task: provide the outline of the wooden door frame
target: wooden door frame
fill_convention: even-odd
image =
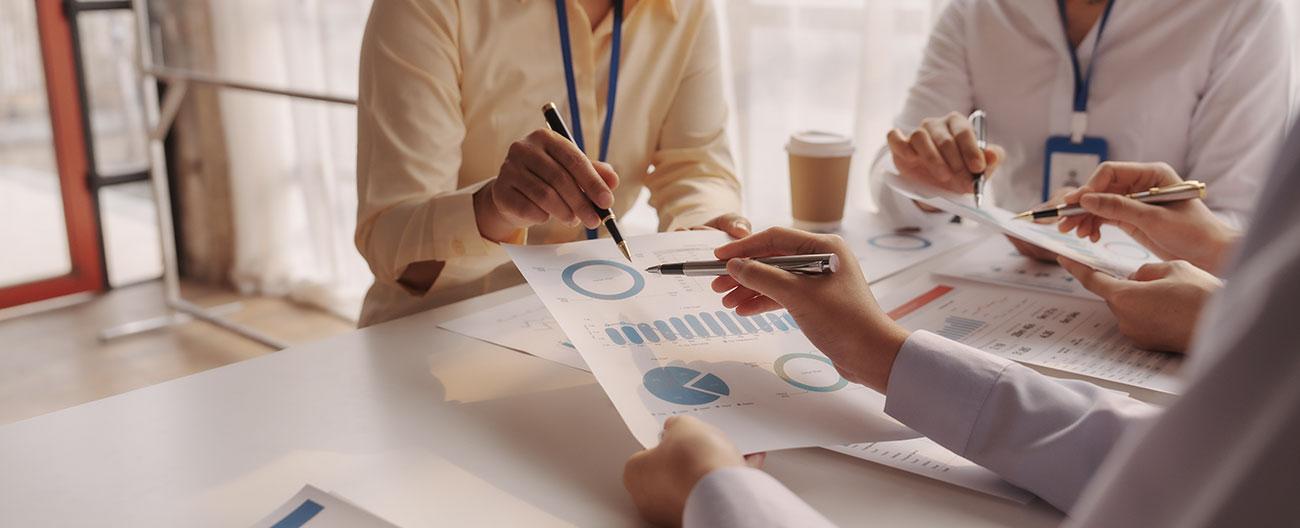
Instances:
[[[32,0],[35,5],[50,120],[68,241],[71,272],[65,275],[11,286],[0,287],[0,309],[80,292],[101,291],[104,287],[104,271],[102,264],[96,201],[87,182],[89,168],[77,79],[76,48],[63,2],[56,0]]]

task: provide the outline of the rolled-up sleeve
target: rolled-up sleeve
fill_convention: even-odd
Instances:
[[[924,331],[912,333],[898,355],[890,375],[885,409],[888,414],[959,455],[993,471],[1014,484],[1032,492],[1063,511],[1069,511],[1121,435],[1156,418],[1157,408],[1086,382],[1050,378],[1015,363]]]
[[[652,161],[655,170],[646,177],[645,184],[650,192],[650,203],[658,212],[661,231],[697,226],[725,213],[739,213],[741,208],[740,183],[736,175],[728,137],[728,108],[724,90],[718,22],[710,2],[702,2],[698,33],[690,49],[685,72],[673,98],[662,126]]]
[[[500,254],[504,262],[504,251],[480,235],[474,214],[473,195],[483,184],[457,189],[465,128],[460,109],[460,65],[457,44],[457,10],[455,1],[377,0],[373,6],[362,44],[358,106],[358,217],[355,243],[379,282],[395,284],[411,263]]]

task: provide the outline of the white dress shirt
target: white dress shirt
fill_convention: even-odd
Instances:
[[[1293,526],[1300,517],[1300,335],[1294,308],[1300,295],[1300,200],[1300,127],[1296,128],[1273,177],[1267,182],[1256,220],[1228,271],[1226,285],[1207,308],[1188,357],[1188,390],[1167,410],[1159,410],[1083,382],[1056,380],[992,355],[925,332],[914,332],[898,355],[890,377],[885,411],[951,450],[994,471],[1070,514],[1070,526],[1123,527]],[[698,483],[687,502],[684,523],[689,526],[826,526],[830,523],[760,470],[738,468],[711,472]]]
[[[1087,135],[1106,138],[1112,161],[1166,162],[1185,178],[1209,184],[1208,206],[1230,222],[1243,227],[1287,126],[1290,74],[1290,44],[1283,10],[1277,0],[1118,0],[1096,50],[1096,25],[1077,49],[1082,69],[1095,60],[1088,104]],[[1069,135],[1073,110],[1074,74],[1056,2],[1048,0],[952,0],[932,32],[920,70],[895,126],[909,134],[923,119],[982,109],[988,113],[988,139],[1006,149],[1007,159],[989,180],[987,192],[995,204],[1010,210],[1023,210],[1041,204],[1046,140],[1049,136]],[[877,156],[871,170],[871,189],[881,213],[900,225],[925,225],[946,220],[950,215],[923,213],[909,201],[884,186],[884,174],[896,171],[887,146]]]

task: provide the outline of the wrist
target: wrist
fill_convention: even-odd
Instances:
[[[861,364],[855,369],[856,381],[883,394],[887,390],[889,378],[898,353],[910,335],[910,331],[885,316],[884,321],[867,325],[871,333],[861,343],[867,349],[860,352],[857,357],[862,358]]]
[[[475,192],[472,198],[476,224],[480,235],[485,239],[500,243],[509,240],[516,230],[501,214],[495,203],[492,190],[496,180],[493,180]]]

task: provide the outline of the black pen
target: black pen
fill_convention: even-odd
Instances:
[[[600,218],[601,223],[605,226],[611,237],[625,258],[631,263],[630,253],[615,220],[615,215],[612,210],[601,208],[592,202],[593,207]],[[551,130],[559,134],[573,143],[573,137],[554,103],[549,101],[542,108],[545,119]]]
[[[833,254],[808,254],[759,258],[753,260],[767,264],[792,273],[813,275],[835,272],[839,266],[839,258]],[[726,266],[727,261],[713,260],[715,261],[691,261],[658,265],[645,269],[649,273],[663,275],[705,276],[719,276],[727,274]]]
[[[976,134],[977,146],[983,154],[987,147],[986,123],[987,119],[986,113],[981,110],[975,110],[969,118]],[[977,210],[980,206],[984,188],[985,172],[974,175],[973,187],[974,203]]]

